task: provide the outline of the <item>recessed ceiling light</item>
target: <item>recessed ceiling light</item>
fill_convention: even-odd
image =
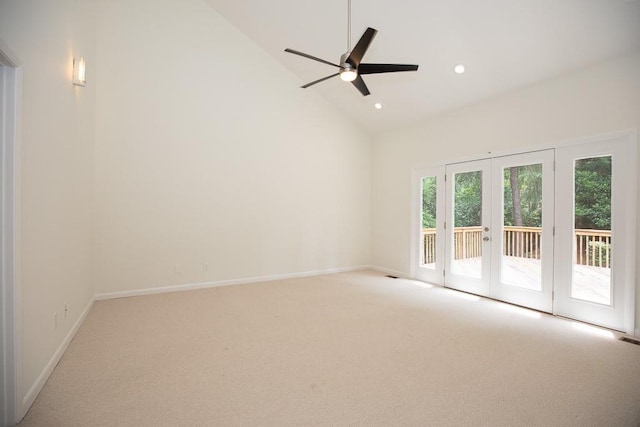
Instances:
[[[376,109],[381,110],[383,108],[382,104],[378,102],[379,103],[375,103],[374,106]]]
[[[460,64],[454,67],[454,72],[458,74],[461,74],[465,72],[465,68],[464,65]]]

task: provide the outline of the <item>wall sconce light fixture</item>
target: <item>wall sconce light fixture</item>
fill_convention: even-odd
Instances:
[[[85,60],[82,56],[77,58],[74,58],[73,63],[73,84],[78,86],[82,86],[82,87],[86,86],[86,67]]]

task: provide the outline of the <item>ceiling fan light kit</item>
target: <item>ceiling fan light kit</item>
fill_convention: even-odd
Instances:
[[[349,12],[347,36],[348,40],[348,51],[340,57],[339,65],[313,56],[302,52],[287,48],[285,52],[297,55],[332,66],[339,68],[339,72],[301,86],[302,88],[306,88],[339,75],[341,80],[352,83],[360,92],[364,96],[371,94],[361,76],[368,74],[374,74],[409,71],[418,71],[418,65],[393,64],[376,64],[360,63],[378,30],[368,27],[364,33],[352,50],[350,45],[351,9],[351,5],[349,0]]]
[[[340,71],[340,77],[343,81],[347,82],[351,82],[355,80],[358,76],[357,71],[352,69],[344,69]]]
[[[357,71],[347,60],[349,56],[349,51],[341,56],[340,61],[340,65],[341,69],[339,73],[342,80],[347,82],[351,82],[356,79],[358,75]]]

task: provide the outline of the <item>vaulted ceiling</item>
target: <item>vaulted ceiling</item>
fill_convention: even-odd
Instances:
[[[352,0],[352,45],[369,26],[379,30],[363,62],[420,64],[418,72],[382,74],[363,76],[372,94],[364,98],[352,85],[336,77],[301,91],[314,91],[372,133],[398,128],[420,120],[429,115],[470,104],[547,79],[569,73],[640,50],[640,0]],[[347,48],[347,0],[206,0],[214,9],[297,76],[301,85],[336,72],[336,68],[284,52],[284,48],[292,48],[336,63]],[[467,71],[457,75],[452,68],[462,63]],[[384,105],[381,111],[373,107],[378,101]]]

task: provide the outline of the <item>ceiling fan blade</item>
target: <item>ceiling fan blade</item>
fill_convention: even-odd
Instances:
[[[291,49],[288,48],[284,50],[286,52],[301,56],[316,61],[329,65],[334,66],[340,68],[340,65],[335,64],[325,60],[312,56],[308,54]]]
[[[368,96],[370,93],[364,81],[360,75],[356,76],[358,77],[351,83],[362,93],[363,96]]]
[[[300,87],[302,88],[307,88],[318,83],[322,82],[331,78],[339,75],[339,73],[338,73],[331,75],[317,80],[307,84],[306,84]]]
[[[395,72],[414,71],[418,71],[418,65],[394,64],[369,64],[363,63],[359,65],[357,70],[359,74],[363,74],[364,75],[369,74],[384,73]]]
[[[373,39],[377,33],[377,30],[369,27],[364,33],[353,49],[346,61],[352,65],[357,68]]]

